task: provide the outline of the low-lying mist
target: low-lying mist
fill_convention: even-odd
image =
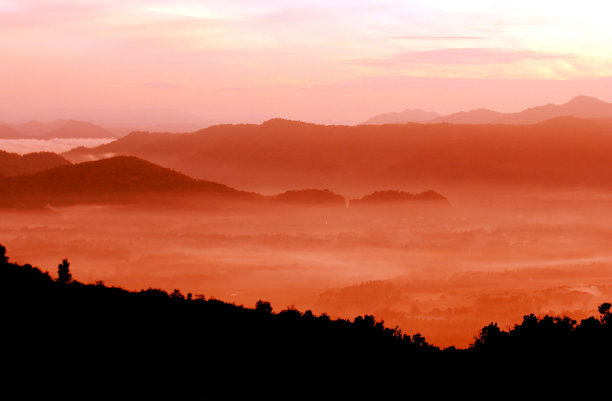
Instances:
[[[496,196],[470,193],[464,196],[449,197],[452,206],[394,205],[385,204],[354,207],[273,205],[206,207],[107,206],[81,206],[40,210],[0,210],[0,243],[6,246],[14,262],[34,264],[54,275],[62,258],[68,258],[74,279],[85,282],[99,281],[131,289],[152,287],[198,294],[252,307],[258,299],[269,300],[276,311],[290,306],[336,317],[351,318],[358,314],[373,314],[389,326],[399,325],[407,333],[421,332],[431,343],[440,346],[467,346],[483,325],[495,320],[503,328],[530,312],[564,314],[577,318],[591,314],[594,306],[612,298],[612,247],[612,196],[577,193]]]

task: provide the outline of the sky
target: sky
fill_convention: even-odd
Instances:
[[[174,122],[188,119],[221,122],[254,122],[279,117],[323,123],[357,124],[378,113],[414,109],[446,113],[483,107],[509,112],[546,103],[562,103],[581,93],[612,102],[612,23],[612,2],[587,0],[576,2],[551,1],[397,0],[190,0],[0,0],[0,122],[84,115],[109,116],[136,110]],[[116,123],[128,123],[129,117],[125,117]]]

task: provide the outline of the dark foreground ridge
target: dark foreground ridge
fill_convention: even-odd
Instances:
[[[58,396],[71,399],[380,399],[390,397],[405,399],[490,399],[579,398],[597,389],[594,383],[602,383],[609,374],[608,365],[601,367],[595,361],[605,361],[611,354],[612,315],[609,302],[599,306],[600,317],[585,319],[580,324],[568,318],[525,316],[524,321],[505,333],[494,322],[484,328],[468,350],[440,349],[427,343],[421,335],[404,335],[399,328],[390,329],[370,315],[356,317],[353,321],[320,316],[290,308],[274,313],[269,302],[259,301],[253,309],[199,296],[152,289],[133,292],[99,283],[84,284],[72,279],[67,259],[59,264],[57,280],[34,266],[9,263],[4,247],[0,245],[1,305],[5,338],[3,342],[4,364],[10,368],[6,383],[18,390],[21,399]]]

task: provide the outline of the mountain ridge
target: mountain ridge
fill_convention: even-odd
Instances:
[[[361,123],[366,125],[369,124],[400,123],[407,122],[423,122],[433,120],[442,116],[439,113],[426,111],[418,109],[407,109],[400,112],[392,112],[379,114]]]
[[[402,204],[418,202],[441,202],[448,203],[448,199],[434,190],[429,190],[419,193],[413,193],[397,190],[379,190],[364,196],[362,198],[350,200],[350,206],[374,204]]]
[[[20,132],[19,132],[13,128],[3,124],[0,124],[0,139],[23,139],[23,137]]]
[[[414,122],[468,124],[532,124],[563,116],[570,116],[587,119],[596,118],[612,118],[612,103],[605,102],[597,98],[584,95],[577,95],[564,104],[549,104],[526,108],[521,111],[512,113],[505,113],[483,108],[461,111],[426,120],[419,121],[412,119],[398,120],[393,113],[380,114],[368,120],[362,124],[392,124]]]
[[[250,198],[253,194],[235,189],[215,182],[195,179],[180,173],[132,156],[119,156],[101,160],[60,166],[31,174],[0,178],[0,195],[5,206],[35,206],[117,202],[144,201],[151,195],[192,194],[207,194],[211,196],[230,198]]]
[[[39,136],[39,139],[71,138],[113,138],[117,136],[106,129],[94,124],[88,122],[72,120],[68,120],[59,127]]]
[[[110,158],[74,164],[68,164],[28,174],[0,177],[0,206],[20,206],[37,207],[49,205],[56,206],[96,203],[130,203],[137,202],[154,203],[167,196],[180,202],[191,197],[198,199],[211,200],[260,202],[260,204],[271,204],[331,206],[346,206],[345,197],[327,189],[319,189],[315,188],[285,191],[277,194],[265,196],[257,193],[239,190],[217,182],[196,179],[171,169],[163,167],[133,156],[117,156]],[[428,191],[414,196],[414,200],[432,200],[432,193],[442,199],[446,199],[433,191]]]
[[[56,153],[48,152],[38,152],[21,155],[16,153],[12,153],[0,150],[0,176],[12,176],[35,173],[50,168],[72,164],[67,160]]]
[[[422,124],[418,123],[385,125],[329,126],[275,119],[262,124],[220,125],[187,134],[134,133],[111,143],[92,148],[78,148],[62,154],[66,159],[76,162],[123,154],[136,156],[194,177],[207,179],[258,192],[281,188],[295,188],[296,181],[303,188],[334,188],[340,191],[365,191],[380,187],[421,188],[425,186],[444,190],[444,185],[466,182],[475,183],[545,187],[590,187],[607,188],[612,186],[612,161],[608,156],[612,151],[612,120],[602,119],[585,120],[572,117],[560,117],[535,124],[521,125],[495,124]]]
[[[117,138],[118,135],[100,126],[87,121],[73,120],[62,120],[61,119],[48,122],[43,122],[34,120],[22,123],[12,124],[7,127],[18,134],[18,139],[38,139],[42,140],[57,139],[94,138]]]

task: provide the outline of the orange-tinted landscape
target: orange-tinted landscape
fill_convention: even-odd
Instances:
[[[188,134],[134,133],[98,148],[76,149],[61,156],[39,154],[38,158],[59,167],[42,164],[38,173],[16,171],[2,180],[2,240],[14,259],[52,269],[59,259],[70,258],[75,279],[137,289],[150,287],[182,291],[251,306],[259,299],[268,299],[277,311],[289,306],[342,318],[371,313],[392,327],[421,333],[436,346],[469,346],[481,327],[492,320],[508,327],[527,313],[560,314],[586,318],[595,304],[611,297],[611,209],[610,182],[612,141],[607,120],[583,120],[567,117],[531,125],[480,125],[418,124],[367,126],[325,126],[278,120],[258,125],[226,125]],[[21,164],[33,167],[35,156],[4,155],[16,169]],[[196,180],[182,173],[212,178],[217,182]],[[139,157],[176,169],[161,168]]]
[[[59,262],[67,257],[74,280],[137,290],[150,287],[191,293],[251,307],[259,300],[269,301],[276,312],[290,307],[344,319],[366,314],[409,333],[420,333],[434,346],[467,348],[490,321],[506,330],[528,313],[587,318],[596,306],[612,298],[612,55],[609,47],[612,31],[603,18],[560,5],[549,7],[501,2],[438,2],[340,2],[334,8],[320,1],[280,5],[273,2],[110,2],[58,1],[7,1],[0,5],[0,36],[14,38],[0,44],[0,240],[14,263],[30,263],[54,275]]]

